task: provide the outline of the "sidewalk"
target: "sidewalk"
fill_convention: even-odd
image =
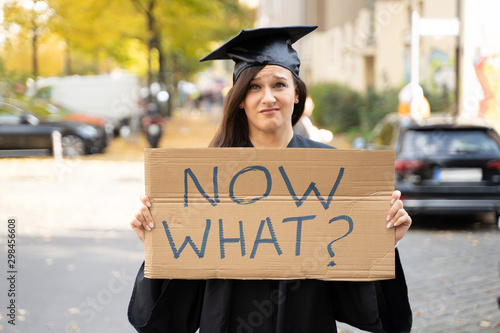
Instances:
[[[174,116],[165,120],[163,135],[160,141],[158,148],[175,148],[208,147],[209,144],[219,126],[219,116],[214,114],[194,112],[189,113],[175,112]],[[144,133],[141,132],[136,135],[128,138],[117,137],[113,139],[110,145],[106,150],[104,154],[100,154],[88,156],[89,159],[108,160],[142,160],[144,155],[144,148],[150,147],[145,137]]]

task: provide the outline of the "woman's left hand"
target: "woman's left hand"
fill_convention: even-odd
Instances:
[[[400,199],[401,195],[400,191],[397,190],[393,192],[391,200],[391,207],[388,214],[387,219],[387,228],[395,228],[395,243],[402,239],[410,227],[412,222],[411,218],[408,214],[403,207],[403,203]]]

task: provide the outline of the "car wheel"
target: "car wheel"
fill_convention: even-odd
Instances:
[[[85,148],[85,144],[83,140],[77,136],[73,135],[69,135],[62,137],[62,141],[63,155],[68,156],[84,155],[86,152]]]

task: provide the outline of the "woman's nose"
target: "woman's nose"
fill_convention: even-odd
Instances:
[[[268,103],[274,103],[276,100],[273,93],[272,89],[268,87],[267,86],[264,90],[263,88],[263,102]]]

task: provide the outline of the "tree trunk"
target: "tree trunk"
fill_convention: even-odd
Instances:
[[[35,22],[35,20],[33,17],[32,21],[33,29],[32,50],[32,65],[34,80],[36,81],[37,78],[39,74],[38,73],[38,49],[37,51],[38,43],[38,28]]]
[[[152,50],[156,48],[157,42],[156,43],[155,24],[155,20],[153,11],[157,0],[151,0],[148,5],[145,11],[147,18],[147,26],[148,48],[148,86],[150,87],[153,82],[152,63]]]
[[[158,51],[158,61],[159,65],[158,70],[158,79],[159,83],[165,85],[167,84],[166,80],[167,78],[166,77],[165,54],[162,49],[161,44],[161,40],[158,32],[156,32],[156,38],[157,42],[156,43],[156,47]]]
[[[94,49],[93,54],[93,58],[94,58],[91,71],[92,69],[93,74],[98,75],[100,71],[99,66],[99,51],[98,49]]]
[[[72,74],[71,63],[71,59],[70,44],[69,40],[66,40],[66,44],[65,57],[64,62],[63,75],[70,75]]]

